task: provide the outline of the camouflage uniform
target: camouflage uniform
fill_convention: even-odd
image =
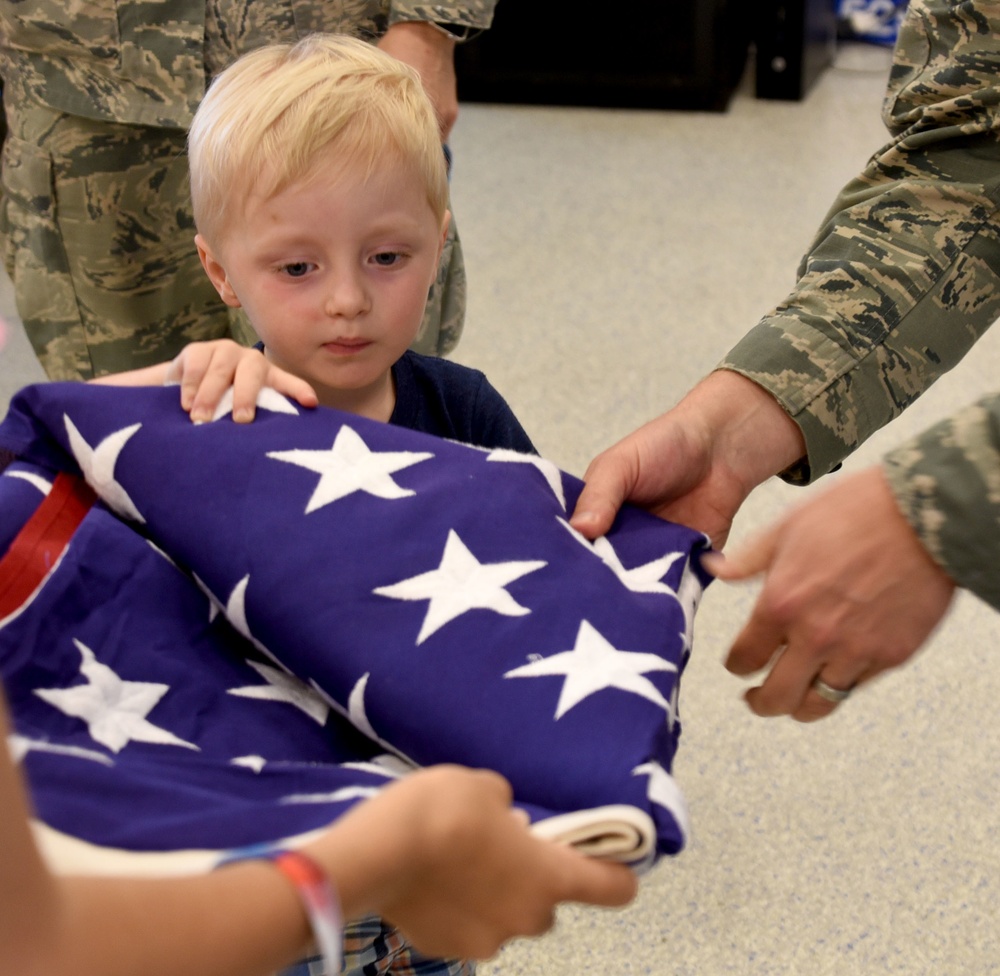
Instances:
[[[893,138],[839,195],[801,265],[796,290],[728,353],[720,366],[742,373],[773,393],[803,431],[809,456],[783,476],[802,484],[829,471],[876,430],[891,420],[960,360],[1000,313],[1000,0],[912,0],[898,43],[882,114]],[[1000,609],[1000,396],[989,398],[888,455],[884,465],[901,506],[931,553],[956,581]]]
[[[0,231],[4,236],[5,260],[28,336],[48,375],[55,379],[87,378],[168,360],[189,341],[231,335],[247,343],[255,338],[242,316],[232,317],[201,269],[194,246],[185,149],[186,130],[210,80],[242,52],[272,41],[291,41],[314,30],[350,33],[374,39],[399,21],[432,20],[472,33],[489,26],[496,0],[451,0],[433,5],[406,0],[115,0],[0,0],[0,68],[8,127],[3,153]],[[415,349],[443,355],[456,345],[464,319],[465,279],[459,238],[450,233]]]

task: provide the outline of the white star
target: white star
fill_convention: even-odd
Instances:
[[[116,753],[131,741],[138,741],[180,746],[198,751],[198,747],[147,721],[146,717],[169,689],[167,684],[127,681],[122,679],[109,667],[97,661],[92,651],[77,639],[73,640],[82,657],[81,673],[88,679],[88,683],[64,689],[36,689],[35,694],[67,715],[79,718],[87,723],[91,737]]]
[[[15,734],[8,739],[12,757],[16,763],[20,762],[28,752],[34,751],[78,758],[99,763],[108,766],[114,766],[114,761],[109,757],[99,752],[78,747],[60,745],[40,740],[35,740]]]
[[[249,641],[259,650],[276,662],[275,656],[251,633],[246,615],[246,594],[250,577],[248,573],[234,587],[228,599],[224,609],[226,617],[235,630]],[[195,581],[209,599],[209,621],[214,620],[217,613],[217,608],[221,605],[204,582],[195,575]]]
[[[32,472],[16,470],[6,472],[7,476],[19,478],[28,482],[38,489],[42,494],[47,496],[50,493],[52,486],[51,482]]]
[[[340,763],[343,768],[353,769],[383,776],[389,779],[398,779],[410,773],[417,767],[395,755],[387,753],[373,757],[370,761],[348,762]]]
[[[606,536],[600,536],[591,542],[563,519],[558,519],[574,538],[593,552],[612,570],[620,581],[632,592],[643,593],[658,593],[677,598],[677,593],[662,580],[674,563],[685,555],[681,552],[672,552],[643,565],[629,569],[625,568],[613,546]]]
[[[685,798],[673,777],[657,762],[652,761],[640,765],[633,769],[633,775],[645,775],[649,777],[647,791],[649,799],[670,812],[686,841],[690,831],[690,818]]]
[[[266,759],[258,755],[246,755],[248,756],[236,757],[230,760],[230,764],[250,769],[255,773],[259,773],[266,765]]]
[[[298,411],[286,397],[271,387],[262,387],[258,392],[256,398],[256,406],[271,412],[298,415]],[[214,421],[218,420],[232,412],[234,396],[232,385],[224,393],[215,410],[212,419]]]
[[[574,648],[505,672],[504,677],[530,677],[566,675],[555,714],[556,720],[591,695],[608,688],[616,688],[639,695],[669,711],[670,705],[651,682],[640,675],[652,671],[677,671],[676,666],[653,654],[620,650],[608,642],[587,620],[580,624]]]
[[[288,673],[258,662],[248,660],[247,664],[254,668],[269,684],[229,689],[228,694],[255,699],[289,703],[299,708],[320,725],[325,724],[329,709],[325,702],[315,694],[308,685]]]
[[[430,600],[417,641],[418,645],[446,623],[473,609],[488,609],[507,616],[522,616],[531,612],[515,601],[504,587],[547,564],[543,561],[515,561],[481,564],[465,545],[454,530],[450,529],[439,568],[375,590],[375,594],[402,600]]]
[[[305,510],[307,514],[358,491],[363,491],[376,497],[387,499],[397,499],[414,495],[413,491],[399,487],[391,477],[393,473],[433,457],[430,452],[372,452],[357,433],[349,427],[345,426],[340,429],[330,450],[311,450],[299,449],[287,451],[269,452],[267,456],[277,460],[303,467],[320,475],[320,480],[311,497]]]
[[[690,651],[692,646],[694,616],[703,591],[702,583],[694,572],[688,569],[682,578],[678,590],[677,597],[684,615],[685,627],[683,634],[684,647],[686,651]]]
[[[543,476],[564,510],[566,505],[561,471],[554,463],[538,456],[508,449],[495,449],[487,456],[487,461],[491,461],[529,464],[536,468]]]
[[[381,741],[370,722],[367,715],[365,704],[365,694],[370,672],[366,672],[356,683],[349,696],[347,717],[352,724],[369,738],[376,742]]]
[[[71,449],[87,482],[106,504],[122,516],[141,523],[145,521],[125,490],[115,479],[114,471],[120,453],[128,441],[143,425],[137,423],[108,435],[94,448],[90,447],[68,416],[63,415]]]
[[[220,603],[210,589],[198,575],[192,572],[191,575],[195,583],[207,598],[209,605],[209,622],[213,622],[222,608]],[[249,576],[243,579],[248,580]]]
[[[348,709],[344,707],[313,681],[312,685],[314,689],[331,707],[355,726],[359,731],[394,755],[408,768],[416,768],[417,764],[410,758],[380,737],[374,729],[367,715],[365,703],[365,694],[370,672],[366,672],[356,683],[349,697]]]
[[[147,545],[158,555],[166,561],[173,567],[177,568],[176,562],[161,548],[154,542],[152,540],[146,539]]]
[[[675,682],[671,692],[669,703],[669,707],[667,711],[667,726],[672,733],[677,720],[677,714],[679,691],[679,682]]]
[[[285,804],[311,804],[315,803],[322,804],[353,799],[367,799],[376,795],[381,791],[381,787],[369,787],[353,786],[351,787],[343,787],[335,791],[319,793],[292,794],[283,798],[278,802]]]

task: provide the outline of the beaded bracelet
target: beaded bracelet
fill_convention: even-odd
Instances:
[[[325,974],[336,976],[340,973],[342,958],[343,923],[339,900],[333,886],[324,872],[312,858],[298,851],[270,847],[263,845],[241,848],[224,857],[216,864],[216,868],[236,862],[255,859],[269,860],[295,887],[304,905],[319,952],[323,960]]]

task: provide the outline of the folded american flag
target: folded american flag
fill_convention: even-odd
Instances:
[[[590,544],[566,521],[582,484],[542,459],[507,451],[485,451],[327,409],[303,410],[264,390],[255,423],[237,426],[226,413],[205,426],[190,423],[175,388],[122,388],[56,382],[24,389],[0,427],[0,448],[17,456],[0,479],[0,671],[13,715],[12,748],[29,781],[37,815],[50,829],[96,846],[131,851],[216,850],[288,838],[320,827],[415,765],[452,762],[498,770],[512,781],[517,801],[537,823],[580,811],[633,810],[656,836],[645,863],[682,848],[687,828],[683,797],[670,773],[680,729],[677,713],[678,679],[690,652],[694,611],[707,579],[697,563],[706,537],[626,506],[608,535]]]

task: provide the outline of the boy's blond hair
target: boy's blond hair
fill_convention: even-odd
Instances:
[[[230,217],[239,214],[250,191],[268,198],[312,173],[322,156],[333,152],[337,164],[369,175],[387,161],[414,166],[424,184],[433,213],[442,220],[448,203],[447,171],[436,116],[415,70],[369,44],[347,36],[314,33],[295,43],[266,46],[244,55],[216,78],[196,113],[188,137],[192,200],[197,228],[210,242],[224,230]]]

